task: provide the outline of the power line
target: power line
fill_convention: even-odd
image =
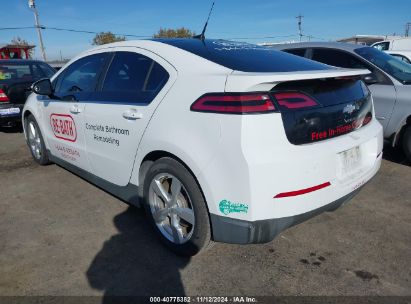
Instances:
[[[272,39],[284,38],[299,37],[308,37],[321,40],[329,40],[327,39],[318,37],[310,35],[306,35],[302,34],[281,35],[273,36],[265,36],[243,37],[222,37],[223,39],[232,40],[238,39],[239,40],[251,40]],[[52,27],[44,26],[40,26],[41,29],[46,30],[64,31],[77,33],[94,34],[98,34],[102,32],[81,30],[75,29],[66,28]],[[139,38],[151,38],[154,36],[144,35],[127,34],[117,33],[113,33],[114,35],[119,36]],[[12,30],[29,29],[38,28],[35,26],[26,26],[22,27],[8,27],[0,28],[0,30]]]
[[[102,32],[80,30],[65,28],[52,27],[44,26],[26,26],[24,27],[4,27],[0,28],[0,30],[15,30],[28,29],[39,28],[45,30],[50,30],[63,31],[80,33],[93,34],[98,34]],[[119,33],[113,33],[114,35],[121,36],[129,37],[144,38],[152,38],[152,36],[146,35],[123,34]]]
[[[102,32],[89,31],[83,30],[69,29],[65,28],[49,27],[43,27],[46,29],[61,31],[75,32],[78,33],[97,34],[101,33]],[[152,36],[144,35],[125,34],[117,33],[113,33],[114,35],[119,36],[129,37],[144,38],[152,38]]]
[[[24,29],[28,29],[37,28],[34,26],[27,26],[25,27],[10,27],[0,28],[0,30],[17,30]]]

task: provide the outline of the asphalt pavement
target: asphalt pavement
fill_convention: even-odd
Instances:
[[[76,295],[148,295],[153,296],[170,295],[247,295],[252,296],[275,295],[406,295],[411,296],[411,165],[399,156],[392,154],[387,156],[378,175],[348,204],[332,213],[325,213],[282,233],[271,243],[260,245],[239,245],[217,244],[210,250],[191,259],[178,257],[164,248],[158,241],[141,210],[130,207],[119,200],[57,165],[39,166],[32,161],[22,134],[17,130],[2,128],[0,132],[0,295]]]

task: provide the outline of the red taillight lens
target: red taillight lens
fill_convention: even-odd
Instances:
[[[267,94],[254,93],[250,94],[226,94],[208,94],[204,95],[194,102],[190,107],[191,111],[219,113],[234,114],[242,114],[253,113],[270,112],[275,111],[275,107],[271,100],[270,96]]]
[[[317,106],[318,104],[314,99],[302,93],[298,92],[281,92],[277,93],[274,93],[273,95],[277,101],[280,106],[280,107],[288,109],[300,109],[310,107]]]
[[[363,121],[362,126],[364,126],[368,124],[372,119],[372,114],[370,113],[368,113],[365,117]]]
[[[4,92],[4,91],[0,89],[0,102],[9,102],[9,98],[7,96]]]

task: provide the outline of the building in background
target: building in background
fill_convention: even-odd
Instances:
[[[337,42],[355,43],[356,44],[371,45],[377,42],[378,42],[386,40],[403,38],[402,36],[384,35],[354,35],[354,36],[346,38],[338,39]]]
[[[30,54],[30,50],[34,48],[36,46],[32,45],[24,45],[4,44],[0,44],[0,59],[28,59],[31,57]]]

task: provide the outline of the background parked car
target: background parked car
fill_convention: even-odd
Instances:
[[[384,51],[387,53],[409,64],[411,64],[411,49],[410,51],[406,51],[397,50],[393,51]]]
[[[47,64],[41,61],[31,60],[11,59],[9,60],[0,60],[0,125],[10,125],[18,123],[21,119],[21,111],[30,92],[29,88],[33,82],[42,78],[50,78],[55,72],[55,70]]]
[[[353,44],[330,42],[309,42],[302,43],[275,45],[271,47],[290,53],[330,65],[345,68],[364,69],[368,69],[371,73],[363,77],[372,93],[374,101],[376,116],[384,128],[384,137],[393,147],[397,146],[402,147],[408,159],[411,159],[411,65],[396,59],[390,55],[380,51],[376,48]]]
[[[382,51],[395,50],[411,50],[411,38],[401,38],[399,37],[395,39],[390,39],[379,42],[377,42],[371,45],[372,47],[377,48],[377,49]]]

